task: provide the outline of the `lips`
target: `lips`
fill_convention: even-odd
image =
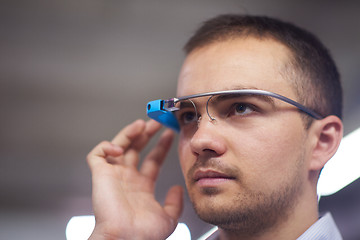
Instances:
[[[215,179],[213,180],[218,179],[235,179],[235,178],[229,175],[224,173],[211,170],[201,171],[203,170],[199,170],[197,171],[196,171],[193,177],[193,179],[196,183],[197,182],[201,180],[210,179],[208,180]]]

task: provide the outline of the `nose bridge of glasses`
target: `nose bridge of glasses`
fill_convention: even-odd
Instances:
[[[179,103],[178,108],[180,109],[185,108],[189,108],[187,107],[193,108],[194,112],[196,115],[197,123],[199,124],[201,120],[203,115],[205,115],[205,111],[210,121],[215,121],[215,116],[211,109],[210,111],[211,105],[211,100],[213,96],[214,95],[209,95],[211,96],[203,96],[191,98],[185,100],[181,100],[181,103]]]

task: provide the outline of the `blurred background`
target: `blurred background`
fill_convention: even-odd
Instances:
[[[92,214],[91,199],[91,176],[85,160],[87,153],[100,141],[111,138],[123,127],[137,118],[146,118],[145,107],[147,101],[159,98],[168,98],[175,95],[177,75],[184,58],[182,46],[201,22],[216,15],[226,13],[243,13],[268,15],[292,22],[315,33],[331,51],[342,75],[345,97],[344,112],[345,134],[360,127],[360,28],[359,1],[247,0],[168,1],[122,0],[34,0],[30,1],[0,0],[0,232],[0,239],[65,239],[65,227],[71,216]],[[332,196],[321,198],[320,211],[331,211],[345,239],[360,239],[360,183],[358,179],[349,186]],[[162,202],[169,187],[174,184],[184,184],[174,146],[162,170],[156,192],[157,198]],[[197,219],[187,198],[186,205],[181,221],[188,225],[194,240],[211,227]]]

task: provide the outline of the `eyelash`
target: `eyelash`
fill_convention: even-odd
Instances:
[[[238,102],[233,104],[232,104],[228,112],[228,116],[239,116],[244,117],[251,114],[255,112],[258,112],[258,108],[252,104],[250,104],[242,102]],[[236,109],[238,106],[242,106],[245,107],[245,112],[249,110],[251,110],[251,112],[250,113],[246,113],[236,114]]]
[[[242,118],[250,116],[254,114],[255,113],[259,113],[261,112],[259,108],[253,104],[244,102],[236,102],[231,104],[230,108],[226,109],[222,109],[224,113],[219,112],[220,116],[222,115],[222,116],[227,118],[232,117],[242,117]],[[199,114],[194,112],[195,111],[187,111],[187,110],[182,112],[179,116],[178,121],[181,127],[184,126],[197,122],[198,118],[194,116],[193,120],[187,121],[186,122],[186,117],[190,116],[187,114],[197,114],[199,117]],[[236,107],[241,106],[245,108],[245,111],[242,113],[237,113]]]
[[[181,114],[179,120],[180,125],[186,125],[191,123],[197,121],[197,119],[195,120],[189,121],[191,122],[186,122],[185,119],[188,114],[195,114],[193,115],[197,114],[193,111],[186,111],[182,113]]]

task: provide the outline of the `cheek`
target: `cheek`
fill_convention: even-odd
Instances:
[[[232,143],[228,143],[232,145],[233,158],[236,159],[240,169],[243,169],[244,180],[253,187],[257,184],[256,188],[262,186],[266,188],[280,183],[286,180],[298,167],[300,158],[301,158],[303,149],[302,142],[303,140],[301,131],[291,131],[292,128],[281,127],[281,128],[264,126],[250,131],[244,131],[240,133],[243,137]]]
[[[182,172],[186,180],[186,174],[189,169],[191,166],[191,162],[193,157],[191,151],[189,141],[186,141],[180,134],[179,138],[178,147],[178,154],[181,168]]]

